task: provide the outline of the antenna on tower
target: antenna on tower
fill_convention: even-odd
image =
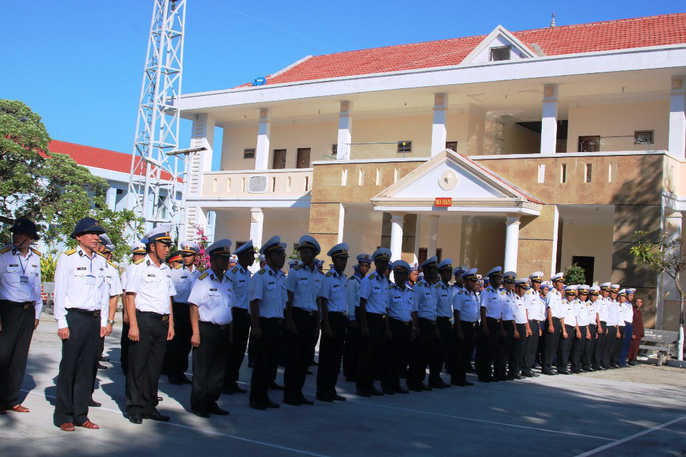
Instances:
[[[179,139],[179,111],[177,105],[181,92],[182,71],[186,0],[154,0],[153,10],[138,113],[129,185],[129,198],[135,198],[134,212],[143,219],[146,232],[161,222],[183,223],[184,219],[181,214],[185,201],[184,185],[186,181],[186,157],[191,151],[178,151]]]

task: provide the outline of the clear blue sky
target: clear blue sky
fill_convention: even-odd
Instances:
[[[398,44],[486,34],[499,24],[512,31],[547,27],[555,10],[557,25],[562,25],[681,12],[686,11],[683,0],[638,1],[634,0],[593,0],[563,1],[559,0],[485,1],[436,0],[432,1],[371,1],[367,0],[290,2],[269,0],[250,2],[230,0],[188,0],[187,8],[183,92],[188,93],[229,88],[275,72],[305,56]],[[0,98],[22,100],[41,116],[52,138],[130,153],[132,149],[153,0],[2,0]],[[180,147],[188,147],[191,125],[183,120]]]

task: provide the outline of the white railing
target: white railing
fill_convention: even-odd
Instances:
[[[257,170],[220,171],[204,173],[203,178],[202,197],[249,198],[268,198],[272,197],[299,198],[309,193],[312,188],[312,168],[302,169]]]

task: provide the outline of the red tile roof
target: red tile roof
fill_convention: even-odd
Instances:
[[[284,83],[426,68],[457,65],[488,35],[476,36],[353,51],[311,57],[288,69],[267,78],[267,84]],[[686,43],[686,13],[609,21],[513,32],[516,37],[533,50],[533,43],[547,55],[559,55]]]
[[[129,174],[131,173],[131,165],[132,155],[115,151],[56,140],[52,140],[49,144],[48,149],[52,152],[64,154],[68,155],[80,165]],[[163,179],[170,179],[171,175],[167,173],[162,174]],[[137,174],[143,174],[142,172]]]

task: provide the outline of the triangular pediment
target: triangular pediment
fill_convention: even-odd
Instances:
[[[500,25],[499,25],[466,57],[461,64],[480,63],[490,62],[494,60],[493,56],[498,54],[498,49],[509,49],[509,58],[503,60],[519,60],[534,57],[537,55],[510,32]],[[492,54],[495,48],[497,54]]]
[[[446,149],[371,199],[373,205],[380,208],[397,207],[413,207],[430,209],[438,199],[451,199],[450,211],[476,207],[491,208],[496,212],[516,208],[531,208],[534,214],[539,211],[542,203],[530,195],[465,156]]]

